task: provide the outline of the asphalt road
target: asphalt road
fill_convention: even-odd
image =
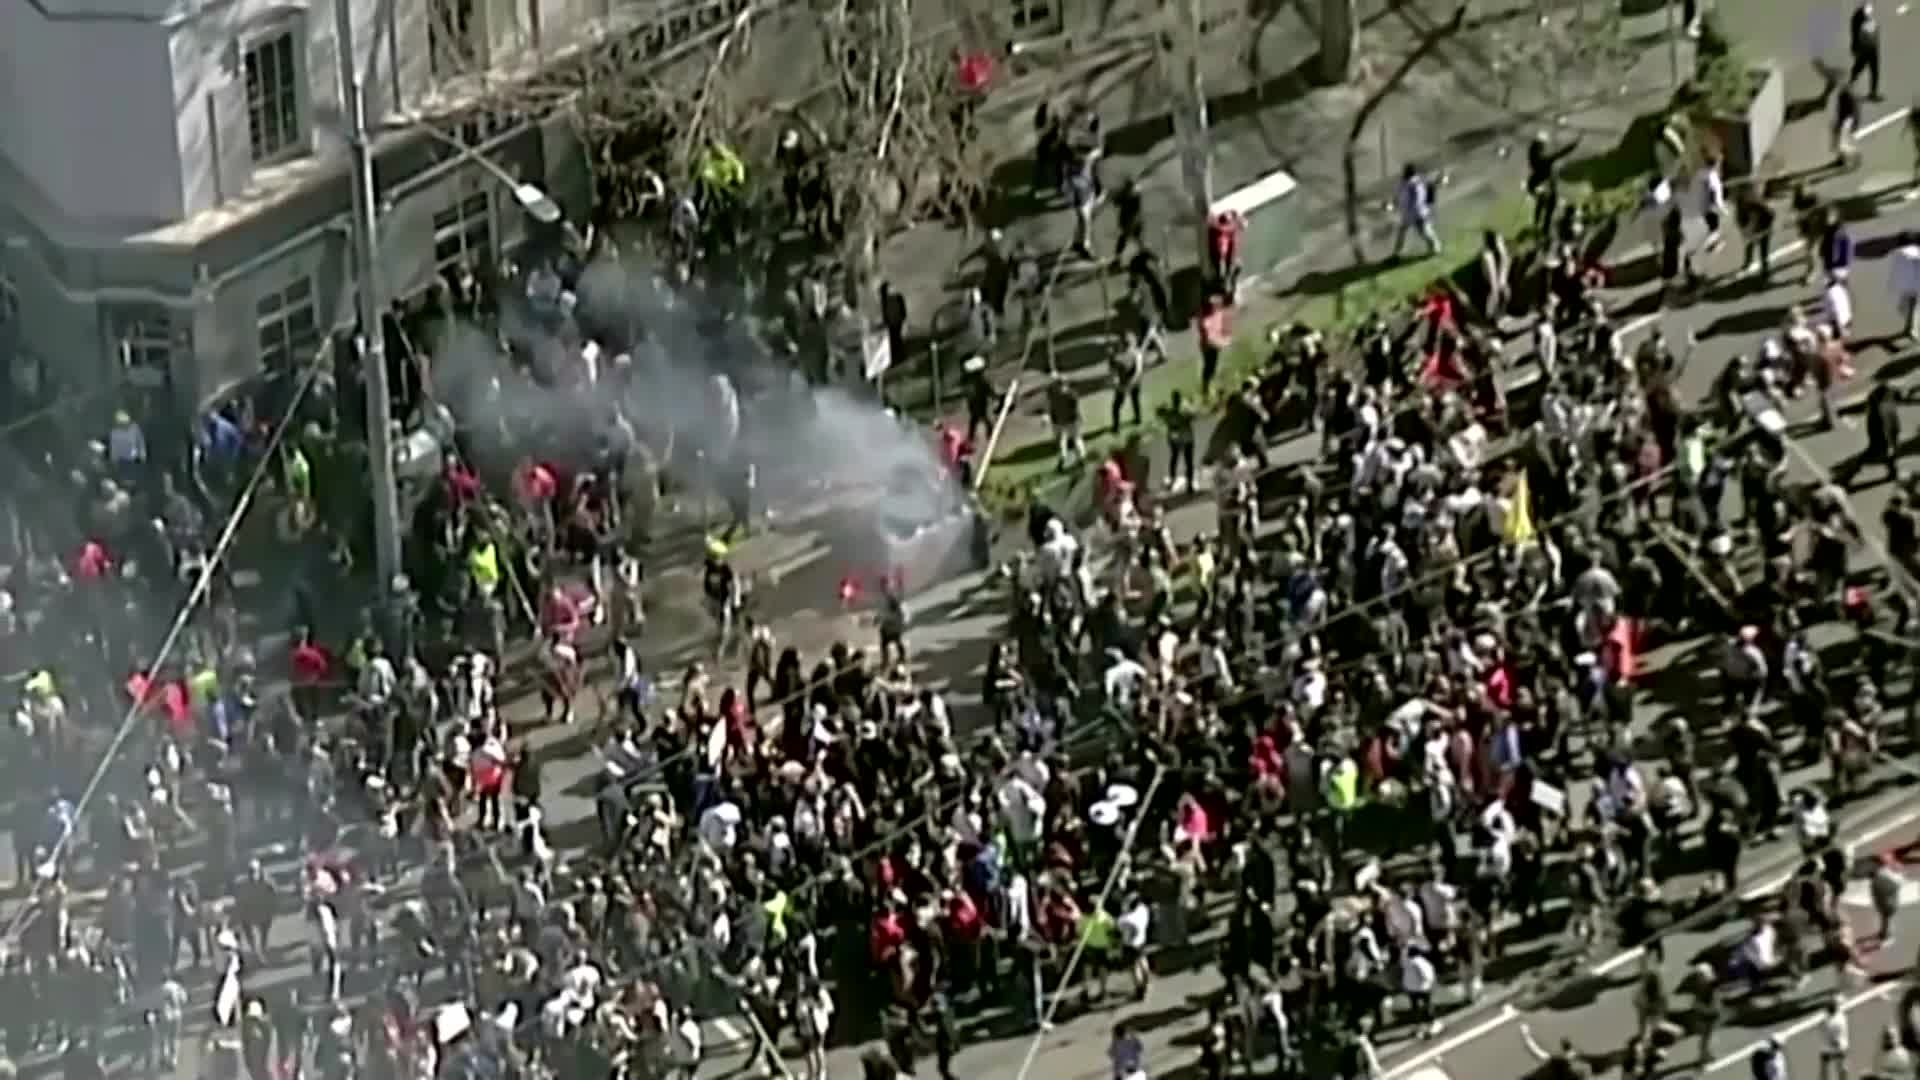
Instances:
[[[1840,393],[1857,404],[1875,379],[1904,377],[1916,350],[1879,339],[1897,324],[1884,257],[1900,230],[1920,226],[1919,206],[1903,199],[1912,175],[1911,147],[1904,136],[1904,110],[1920,80],[1910,71],[1888,69],[1886,104],[1869,105],[1858,168],[1843,173],[1822,169],[1828,157],[1825,114],[1804,115],[1784,132],[1778,149],[1788,169],[1806,170],[1816,193],[1843,205],[1861,252],[1853,273],[1857,375]],[[957,1075],[1019,1075],[1032,1050],[1031,1075],[1089,1080],[1107,1074],[1104,1050],[1113,1023],[1124,1016],[1142,1030],[1150,1070],[1158,1074],[1192,1062],[1207,997],[1220,986],[1216,973],[1207,967],[1162,973],[1146,1003],[1069,1014],[1033,1046],[1035,1033],[1012,1022],[990,1024],[955,1060]],[[1817,287],[1796,285],[1801,250],[1784,213],[1776,237],[1774,284],[1766,286],[1740,275],[1738,234],[1730,233],[1727,249],[1701,266],[1715,281],[1696,301],[1666,309],[1655,306],[1646,287],[1619,290],[1609,299],[1631,342],[1657,325],[1675,342],[1695,331],[1701,339],[1679,383],[1683,396],[1698,401],[1731,356],[1756,352],[1762,340],[1776,332],[1791,305],[1813,306]],[[1621,1043],[1634,1020],[1626,991],[1607,991],[1586,1011],[1507,1012],[1501,999],[1535,987],[1530,981],[1491,986],[1474,1003],[1455,1002],[1448,1035],[1423,1043],[1404,1029],[1387,1033],[1386,1051],[1393,1080],[1441,1080],[1423,1073],[1438,1066],[1445,1076],[1483,1080],[1520,1076],[1532,1070],[1516,1044],[1519,1019],[1534,1019],[1543,1042],[1561,1031],[1554,1023]],[[1914,827],[1909,797],[1897,790],[1849,809],[1846,820],[1858,843],[1906,836]],[[1800,429],[1796,440],[1812,465],[1798,466],[1802,481],[1853,457],[1865,446],[1857,425],[1828,432]],[[1878,518],[1892,489],[1872,469],[1850,495],[1854,512],[1870,538],[1879,534]],[[1771,885],[1794,860],[1796,851],[1785,841],[1753,848],[1745,861],[1748,879]],[[1690,678],[1701,672],[1698,643],[1689,642],[1649,655],[1650,680],[1670,671]],[[1557,963],[1558,941],[1524,946],[1530,972],[1583,985],[1589,981]],[[1910,17],[1883,11],[1887,50],[1920,46],[1920,29]],[[1671,964],[1724,936],[1724,925],[1676,937],[1667,954]],[[1211,509],[1189,503],[1171,513],[1177,531],[1190,534],[1210,526]],[[1318,454],[1318,438],[1296,438],[1273,455],[1282,466],[1312,461]],[[1767,20],[1776,29],[1812,18],[1812,4],[1792,4]],[[1806,98],[1817,90],[1809,70],[1790,71],[1790,97]],[[1604,962],[1602,975],[1631,975],[1639,958],[1631,952]],[[857,1049],[845,1049],[831,1058],[834,1076],[857,1070]],[[1760,1034],[1730,1024],[1719,1044],[1734,1049]],[[1668,884],[1668,896],[1690,896],[1700,879],[1685,874]],[[1667,707],[1686,707],[1651,698],[1640,707],[1642,725]],[[1866,572],[1879,561],[1868,544],[1854,555],[1854,570]],[[1802,398],[1789,411],[1802,422],[1815,415],[1815,402]],[[1791,774],[1789,785],[1818,781],[1824,766]],[[1831,626],[1816,633],[1816,645],[1835,645],[1843,635]],[[740,1063],[723,1054],[706,1071],[719,1076]],[[1902,410],[1910,430],[1920,430],[1920,407]],[[1813,1075],[1811,1061],[1795,1057],[1795,1075]],[[1891,993],[1882,991],[1860,1003],[1862,1014]],[[1810,1055],[1803,1031],[1792,1052]],[[1867,1047],[1870,1033],[1861,1027],[1855,1045]]]
[[[1853,852],[1861,863],[1884,851],[1901,855],[1900,870],[1909,879],[1904,906],[1893,924],[1894,942],[1883,942],[1863,879],[1857,879],[1842,896],[1842,908],[1859,946],[1861,975],[1841,975],[1833,966],[1812,972],[1804,985],[1746,997],[1732,994],[1723,1021],[1703,1057],[1696,1037],[1683,1038],[1670,1050],[1669,1066],[1709,1073],[1745,1068],[1751,1051],[1767,1037],[1780,1037],[1790,1056],[1792,1076],[1817,1077],[1818,1021],[1825,1005],[1838,994],[1852,1022],[1854,1075],[1865,1070],[1913,963],[1912,945],[1920,934],[1920,871],[1907,850],[1920,840],[1920,816],[1908,797],[1887,800],[1884,812],[1850,826]],[[1637,949],[1608,959],[1535,1002],[1507,1003],[1391,1064],[1386,1080],[1432,1080],[1425,1071],[1436,1068],[1446,1077],[1502,1080],[1524,1076],[1533,1071],[1520,1034],[1525,1025],[1541,1046],[1554,1051],[1566,1040],[1596,1063],[1614,1060],[1638,1028],[1633,983],[1649,961]],[[1721,956],[1741,938],[1746,924],[1731,921],[1669,934],[1659,968],[1670,987],[1704,957]],[[1742,895],[1756,899],[1784,883],[1786,869],[1754,883]]]
[[[964,1075],[1016,1075],[1033,1048],[1033,1075],[1076,1079],[1105,1075],[1104,1048],[1113,1020],[1125,1015],[1144,1031],[1150,1066],[1159,1072],[1192,1059],[1190,1039],[1219,980],[1210,969],[1161,972],[1151,997],[1143,1005],[1065,1013],[1034,1049],[1031,1035],[996,1014],[962,1051],[955,1070]],[[1817,190],[1863,217],[1854,227],[1863,256],[1853,275],[1857,337],[1872,337],[1896,323],[1883,258],[1893,234],[1920,221],[1900,188],[1911,175],[1911,153],[1899,119],[1920,81],[1909,69],[1888,68],[1888,104],[1870,106],[1859,170],[1816,178]],[[1424,1046],[1401,1040],[1388,1047],[1393,1080],[1423,1080],[1423,1070],[1440,1067],[1448,1076],[1491,1080],[1525,1073],[1513,1029],[1524,1016],[1544,1042],[1575,1029],[1602,1051],[1633,1025],[1626,992],[1609,988],[1579,1007],[1520,1010],[1496,987],[1449,1019],[1449,1033]],[[1813,289],[1780,284],[1762,288],[1736,278],[1683,308],[1658,313],[1631,291],[1615,299],[1632,333],[1659,324],[1674,341],[1695,330],[1702,340],[1681,382],[1684,393],[1698,398],[1730,355],[1755,350],[1789,305],[1814,301]],[[837,639],[870,644],[872,632],[859,617],[836,608],[829,583],[836,573],[805,526],[797,523],[742,546],[743,558],[764,560],[764,570],[780,579],[761,600],[781,639],[814,657]],[[922,680],[951,687],[958,705],[974,700],[974,677],[1000,621],[996,608],[970,598],[979,576],[969,575],[915,599],[912,639]],[[506,708],[543,763],[550,818],[564,842],[577,842],[592,826],[591,783],[601,763],[584,728],[534,728],[536,703],[515,699]],[[667,674],[700,651],[698,619],[685,616],[694,570],[667,569],[655,583],[659,634],[669,640],[648,655],[655,669]],[[248,989],[270,988],[305,975],[306,923],[292,904],[272,930],[276,951],[270,963],[248,974]],[[1874,378],[1900,376],[1915,353],[1865,342],[1857,355],[1858,376],[1843,392],[1858,398]],[[1797,120],[1781,138],[1789,165],[1815,167],[1827,156],[1823,115]],[[1860,452],[1862,434],[1845,428],[1802,438],[1808,457],[1829,466]],[[1861,835],[1897,840],[1912,829],[1913,813],[1870,805],[1854,810]],[[1852,991],[1857,1047],[1867,1047],[1892,994],[1875,986]],[[1763,1015],[1752,1028],[1727,1028],[1716,1050],[1729,1055],[1750,1040],[1800,1020]],[[1920,43],[1913,20],[1886,11],[1885,52],[1894,57]],[[1875,484],[1854,490],[1853,502],[1862,525],[1874,530],[1889,487]],[[1172,514],[1175,531],[1188,535],[1211,528],[1211,508],[1191,502]],[[1801,1030],[1788,1039],[1798,1075],[1812,1075],[1811,1036]],[[1317,454],[1317,439],[1296,439],[1280,450],[1280,461],[1303,462]],[[1750,853],[1753,870],[1792,859],[1791,849],[1776,844]],[[710,1043],[735,1042],[743,1034],[738,1023],[721,1017],[708,1025]],[[216,982],[205,971],[193,984],[195,1016],[205,1015]],[[739,1065],[740,1055],[717,1044],[705,1073],[719,1075]],[[833,1075],[857,1072],[857,1047],[833,1054]],[[1655,667],[1689,663],[1688,649],[1648,657]],[[269,860],[281,878],[291,881],[290,848]],[[1795,255],[1784,216],[1778,264]],[[1807,96],[1811,76],[1796,70],[1791,83],[1797,96]],[[1710,945],[1720,931],[1703,931],[1679,944]],[[1732,242],[1717,271],[1732,272],[1738,245]],[[1632,959],[1614,962],[1603,974],[1629,974]],[[1670,947],[1668,963],[1681,963],[1689,947]],[[200,1063],[190,1052],[181,1071],[194,1075]],[[1920,409],[1909,409],[1909,430],[1920,430]],[[1857,567],[1871,565],[1871,551],[1861,551]]]

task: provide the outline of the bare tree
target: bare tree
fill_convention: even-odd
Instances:
[[[793,112],[796,122],[807,131],[823,172],[832,216],[839,225],[841,265],[854,274],[864,295],[875,274],[878,251],[887,234],[910,220],[932,216],[969,217],[987,185],[987,156],[974,135],[970,111],[957,75],[959,28],[955,23],[932,27],[916,24],[914,5],[907,0],[843,0],[816,15],[823,63],[832,77]]]

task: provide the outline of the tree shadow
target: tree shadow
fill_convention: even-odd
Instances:
[[[1231,93],[1209,96],[1207,104],[1209,125],[1222,125],[1265,108],[1287,104],[1303,97],[1314,87],[1311,77],[1314,58],[1310,57],[1287,71]],[[1116,128],[1108,132],[1103,140],[1105,152],[1111,156],[1143,156],[1174,136],[1173,112],[1169,109]]]
[[[1469,7],[1462,3],[1445,24],[1422,34],[1414,47],[1356,112],[1343,148],[1342,165],[1344,213],[1348,236],[1356,263],[1368,262],[1362,226],[1362,199],[1358,159],[1362,138],[1374,115],[1391,95],[1403,85],[1413,70],[1438,50],[1445,41],[1459,33],[1467,18]]]
[[[1698,332],[1701,341],[1720,336],[1754,333],[1761,333],[1778,328],[1792,305],[1766,305],[1724,315],[1708,324]]]
[[[1562,179],[1569,183],[1584,185],[1594,191],[1618,190],[1651,175],[1656,167],[1655,149],[1668,110],[1664,107],[1635,116],[1613,146],[1604,151],[1581,157],[1567,164],[1562,171]]]

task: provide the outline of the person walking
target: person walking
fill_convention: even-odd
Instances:
[[[1704,254],[1710,254],[1719,250],[1723,242],[1722,229],[1727,210],[1727,203],[1721,162],[1718,154],[1708,153],[1699,174],[1699,193],[1702,219],[1706,234],[1699,249]]]
[[[1744,241],[1743,267],[1745,272],[1757,275],[1762,285],[1769,283],[1771,273],[1772,233],[1775,223],[1775,213],[1756,185],[1747,185],[1740,190],[1735,202],[1735,217]]]
[[[1195,488],[1195,416],[1180,391],[1174,390],[1159,412],[1167,434],[1168,452],[1167,487],[1170,492],[1190,491]]]
[[[1847,1080],[1850,1045],[1850,1029],[1843,1003],[1837,996],[1829,1000],[1819,1026],[1820,1051],[1819,1056],[1819,1080]]]
[[[1867,101],[1878,102],[1882,100],[1880,89],[1880,33],[1873,6],[1870,2],[1862,2],[1857,6],[1850,19],[1849,39],[1852,62],[1848,79],[1850,83],[1858,80],[1863,73],[1867,76],[1868,85]]]
[[[1894,922],[1902,905],[1902,894],[1906,879],[1897,866],[1897,855],[1888,852],[1881,855],[1870,881],[1870,898],[1879,922],[1877,934],[1879,948],[1884,950],[1894,942]],[[1882,382],[1875,387],[1874,395],[1882,400],[1884,411],[1892,414],[1895,426],[1892,432],[1882,432],[1879,440],[1885,447],[1884,460],[1889,470],[1891,482],[1898,483],[1897,450],[1899,441],[1897,411],[1890,404],[1893,395],[1887,383]],[[1870,442],[1874,441],[1876,412],[1870,405],[1869,420]]]
[[[1217,375],[1221,356],[1231,342],[1231,308],[1227,296],[1216,293],[1206,297],[1196,323],[1201,355],[1201,392],[1203,397],[1210,393],[1213,382]]]
[[[1408,233],[1416,233],[1426,243],[1429,255],[1436,255],[1443,249],[1433,222],[1433,184],[1415,163],[1408,163],[1404,168],[1397,195],[1397,203],[1400,220],[1390,258],[1400,258]]]
[[[1860,118],[1860,103],[1850,84],[1842,84],[1835,92],[1831,134],[1835,168],[1849,169],[1858,161],[1858,151],[1856,141]]]
[[[1121,342],[1109,358],[1109,371],[1112,381],[1110,428],[1117,433],[1121,427],[1125,408],[1130,402],[1135,426],[1143,423],[1141,389],[1144,371],[1144,341],[1136,339]]]
[[[1083,461],[1086,455],[1086,447],[1081,428],[1080,400],[1065,378],[1055,377],[1049,384],[1047,390],[1047,414],[1055,435],[1058,469],[1064,472]]]
[[[1900,340],[1909,341],[1920,339],[1920,234],[1909,232],[1902,235],[1900,245],[1894,252],[1889,272],[1890,286],[1901,320],[1897,335]]]

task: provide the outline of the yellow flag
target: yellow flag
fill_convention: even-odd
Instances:
[[[1538,534],[1533,520],[1528,473],[1522,469],[1515,485],[1503,527],[1503,538],[1507,543],[1517,546],[1535,541]]]

